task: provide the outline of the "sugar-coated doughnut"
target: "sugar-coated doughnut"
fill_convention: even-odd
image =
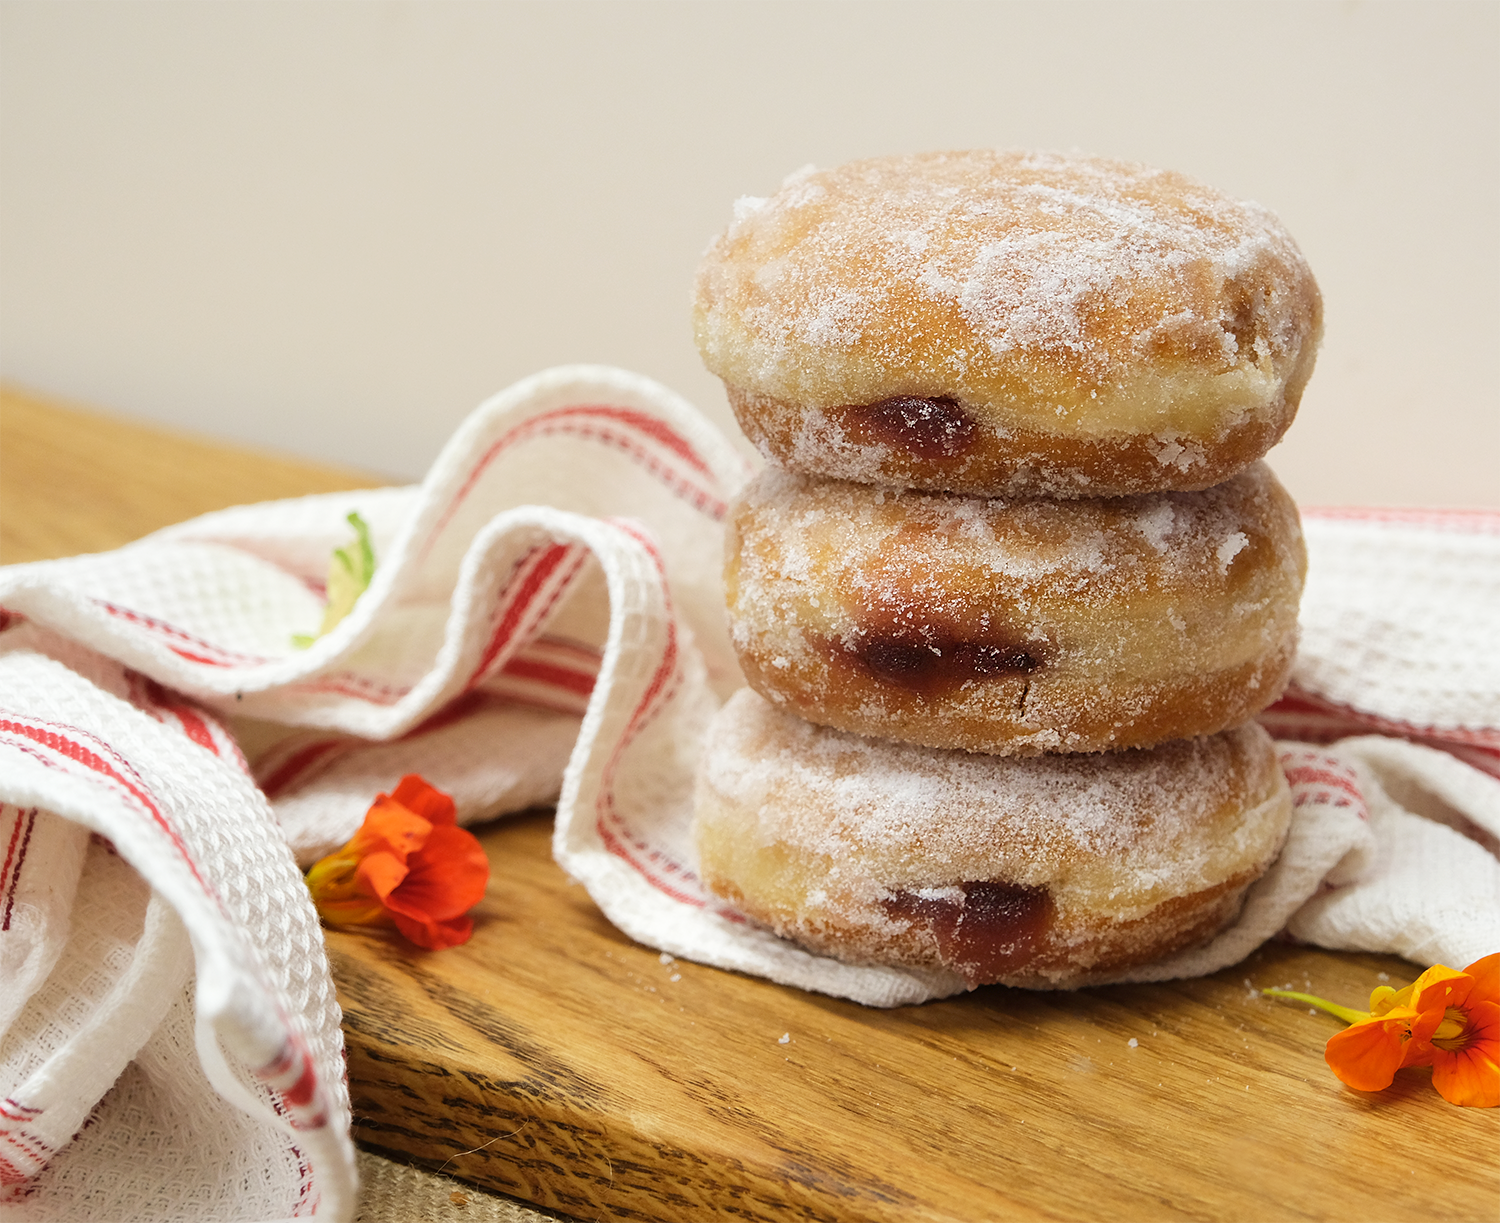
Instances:
[[[954,971],[972,986],[991,982],[1053,989],[1083,986],[1205,941],[1237,916],[1245,889],[1275,860],[1290,824],[1291,800],[1268,735],[1253,723],[1223,733],[1139,751],[1004,759],[879,741],[807,724],[742,689],[713,722],[698,779],[695,825],[701,876],[708,888],[745,916],[817,952],[851,962]]]
[[[732,636],[747,683],[779,707],[808,720],[868,735],[993,754],[1099,751],[1216,732],[1246,720],[1279,697],[1292,665],[1305,556],[1296,507],[1264,462],[1207,491],[1071,501],[984,499],[816,479],[769,466],[744,488],[727,519],[725,581]]]
[[[694,329],[705,365],[723,381],[743,430],[769,459],[794,470],[864,482],[991,495],[1104,496],[1212,486],[1262,456],[1288,428],[1312,370],[1321,328],[1321,295],[1297,246],[1272,214],[1175,173],[1091,157],[1017,152],[968,151],[873,159],[794,175],[771,198],[739,200],[733,222],[704,255],[695,286]]]

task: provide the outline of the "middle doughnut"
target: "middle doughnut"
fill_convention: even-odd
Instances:
[[[768,466],[742,493],[727,521],[725,581],[733,638],[748,684],[774,704],[809,721],[880,738],[1001,755],[1120,749],[1213,733],[1248,720],[1279,696],[1292,666],[1305,556],[1295,504],[1262,462],[1203,492],[1071,501],[984,499],[815,479]]]

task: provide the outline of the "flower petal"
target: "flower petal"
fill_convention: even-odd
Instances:
[[[1441,965],[1435,965],[1422,973],[1412,987],[1411,1008],[1420,1012],[1436,1011],[1440,1014],[1448,1008],[1462,1006],[1474,985],[1474,980],[1469,974]]]
[[[489,876],[489,864],[483,848],[472,834],[455,826],[435,827],[422,852],[409,860],[410,871],[399,888],[384,898],[393,912],[419,919],[447,920],[463,913],[483,899]]]
[[[362,885],[383,904],[389,907],[391,896],[411,874],[409,862],[389,852],[379,851],[365,856],[358,867],[357,874]]]
[[[1432,1065],[1437,1051],[1429,1041],[1422,1039],[1411,1039],[1406,1042],[1400,1068],[1415,1067],[1422,1067]]]
[[[364,822],[351,841],[313,866],[306,878],[321,916],[332,924],[395,924],[411,941],[428,948],[450,947],[468,940],[474,924],[464,913],[483,897],[489,877],[489,862],[475,836],[456,827],[456,808],[451,798],[427,784],[419,775],[403,776],[392,795],[380,794],[368,810]]]
[[[392,912],[391,917],[402,934],[413,943],[430,950],[441,950],[460,945],[468,940],[472,933],[473,919],[467,915],[444,921],[413,918],[400,913]]]
[[[1482,958],[1470,965],[1463,971],[1475,980],[1470,993],[1471,999],[1500,1003],[1500,952]]]
[[[418,774],[407,774],[400,780],[391,798],[434,825],[453,825],[456,821],[456,807],[451,797],[433,787]]]
[[[1451,1052],[1435,1049],[1432,1084],[1449,1103],[1474,1107],[1500,1107],[1500,1004],[1484,1001],[1473,1005],[1469,1013],[1469,1027],[1464,1048]]]
[[[1346,1084],[1359,1090],[1376,1091],[1389,1086],[1402,1063],[1407,1041],[1403,1039],[1408,1031],[1408,1021],[1403,1018],[1394,1019],[1387,1016],[1359,1022],[1330,1038],[1325,1049],[1325,1059],[1338,1078]]]
[[[388,795],[380,794],[367,812],[364,823],[346,848],[360,856],[379,849],[387,849],[404,858],[419,849],[425,843],[433,825],[431,821]]]

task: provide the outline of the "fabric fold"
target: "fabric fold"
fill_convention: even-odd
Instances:
[[[0,1170],[7,1207],[18,1217],[66,1217],[122,1175],[129,1142],[107,1142],[82,1120],[109,1112],[114,1093],[98,1096],[153,1045],[183,1008],[181,986],[194,971],[196,1004],[186,1006],[187,1035],[141,1087],[151,1098],[176,1099],[203,1075],[193,1054],[192,1014],[213,1027],[254,1099],[260,1136],[212,1161],[212,1142],[192,1158],[158,1151],[156,1188],[122,1217],[191,1217],[193,1201],[221,1194],[226,1166],[290,1122],[298,1134],[274,1140],[289,1166],[312,1162],[318,1180],[264,1184],[230,1203],[225,1218],[286,1217],[322,1208],[337,1219],[353,1209],[353,1157],[337,1007],[312,903],[268,806],[234,759],[91,683],[85,673],[115,668],[113,688],[128,688],[126,672],[75,643],[60,643],[39,627],[23,623],[0,634],[0,779],[6,802],[74,824],[104,840],[141,899],[136,950],[111,987],[79,1007],[71,998],[74,983],[100,977],[82,970],[82,963],[119,961],[121,953],[89,952],[71,969],[67,947],[99,937],[118,921],[119,906],[74,905],[71,935],[49,979],[13,1024],[5,1042],[9,1155]],[[215,1126],[226,1124],[222,1101],[191,1088],[197,1111]],[[84,1016],[58,1045],[54,1032],[57,1016]],[[53,863],[33,857],[22,868],[46,876]]]
[[[177,1167],[195,1218],[350,1217],[355,1183],[338,1013],[320,932],[299,868],[349,838],[375,794],[411,771],[453,794],[462,824],[555,800],[554,855],[622,932],[670,954],[877,1006],[908,1005],[960,991],[958,977],[838,964],[757,930],[702,891],[691,841],[692,785],[702,735],[713,712],[742,682],[728,637],[721,580],[722,516],[750,466],[688,403],[647,379],[604,367],[566,367],[529,378],[486,402],[462,425],[420,485],[237,507],[174,526],[114,552],[0,569],[0,876],[1,1070],[10,1094],[0,1136],[13,1135],[0,1178],[18,1217],[56,1217],[84,1192],[114,1193],[121,1217],[168,1217],[183,1206],[153,1197],[124,1115],[151,1115],[174,1134],[189,1117],[231,1136]],[[1500,514],[1337,512],[1306,517],[1311,567],[1294,688],[1263,719],[1276,737],[1296,808],[1287,848],[1249,895],[1238,923],[1207,945],[1117,979],[1158,980],[1227,968],[1271,936],[1460,964],[1492,950],[1500,913],[1500,684],[1492,670],[1500,623]],[[31,1032],[62,1003],[47,991],[104,920],[78,899],[78,881],[102,853],[135,884],[140,927],[107,988],[89,998],[72,1048],[88,1122],[67,1142],[26,1115],[55,1087]],[[292,639],[319,628],[329,552],[349,542],[351,510],[370,524],[378,568],[347,620],[303,650]],[[115,1044],[91,1043],[115,1013],[132,1017]],[[192,954],[163,952],[180,927]]]
[[[31,807],[0,804],[0,841],[4,857],[0,862],[0,979],[6,988],[0,994],[0,1040],[8,1033],[18,1014],[54,969],[70,932],[75,898],[89,843],[88,830]],[[27,861],[47,863],[45,871],[28,868]]]
[[[6,1075],[4,1144],[11,1167],[25,1168],[27,1180],[40,1174],[53,1154],[65,1147],[109,1089],[160,1026],[191,971],[191,950],[180,918],[161,898],[148,895],[139,877],[98,843],[93,846],[94,870],[85,873],[88,896],[79,916],[80,937],[70,942],[70,954],[58,967],[56,989],[61,996],[47,999],[41,1014],[77,1016],[81,1021],[59,1045],[19,1083],[12,1085],[13,1060],[35,1056],[56,1033],[54,1017],[50,1032],[19,1032],[0,1052]],[[127,955],[99,955],[99,936],[137,924],[140,936]],[[86,1009],[79,1006],[73,983],[112,977],[110,987]],[[144,914],[132,923],[130,909],[139,908],[144,900]],[[101,876],[107,872],[115,876],[112,888]]]

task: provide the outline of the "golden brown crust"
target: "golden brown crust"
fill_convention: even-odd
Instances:
[[[1291,670],[1305,557],[1295,505],[1263,463],[1207,491],[1103,500],[986,500],[819,480],[768,467],[745,489],[728,517],[725,576],[732,635],[748,684],[781,708],[813,722],[888,739],[995,754],[1100,751],[1213,733],[1247,720],[1278,697]]]
[[[713,243],[699,267],[694,308],[695,336],[707,367],[724,380],[743,426],[773,460],[797,470],[864,481],[974,492],[1112,496],[1156,489],[1207,487],[1274,445],[1294,416],[1321,334],[1321,298],[1304,259],[1275,217],[1256,205],[1234,201],[1179,174],[1095,158],[982,150],[875,159],[793,176],[771,199],[740,201],[733,225]],[[933,456],[889,429],[875,439],[856,427],[859,416],[900,397],[949,401],[971,424],[975,443]]]
[[[1091,983],[1205,941],[1237,916],[1245,889],[1275,860],[1290,822],[1291,800],[1268,735],[1253,723],[1212,737],[1175,741],[1147,751],[1007,759],[872,740],[802,722],[747,691],[734,697],[713,725],[698,784],[696,828],[701,876],[708,888],[746,916],[815,951],[844,960],[958,972],[970,981],[1057,989]]]

